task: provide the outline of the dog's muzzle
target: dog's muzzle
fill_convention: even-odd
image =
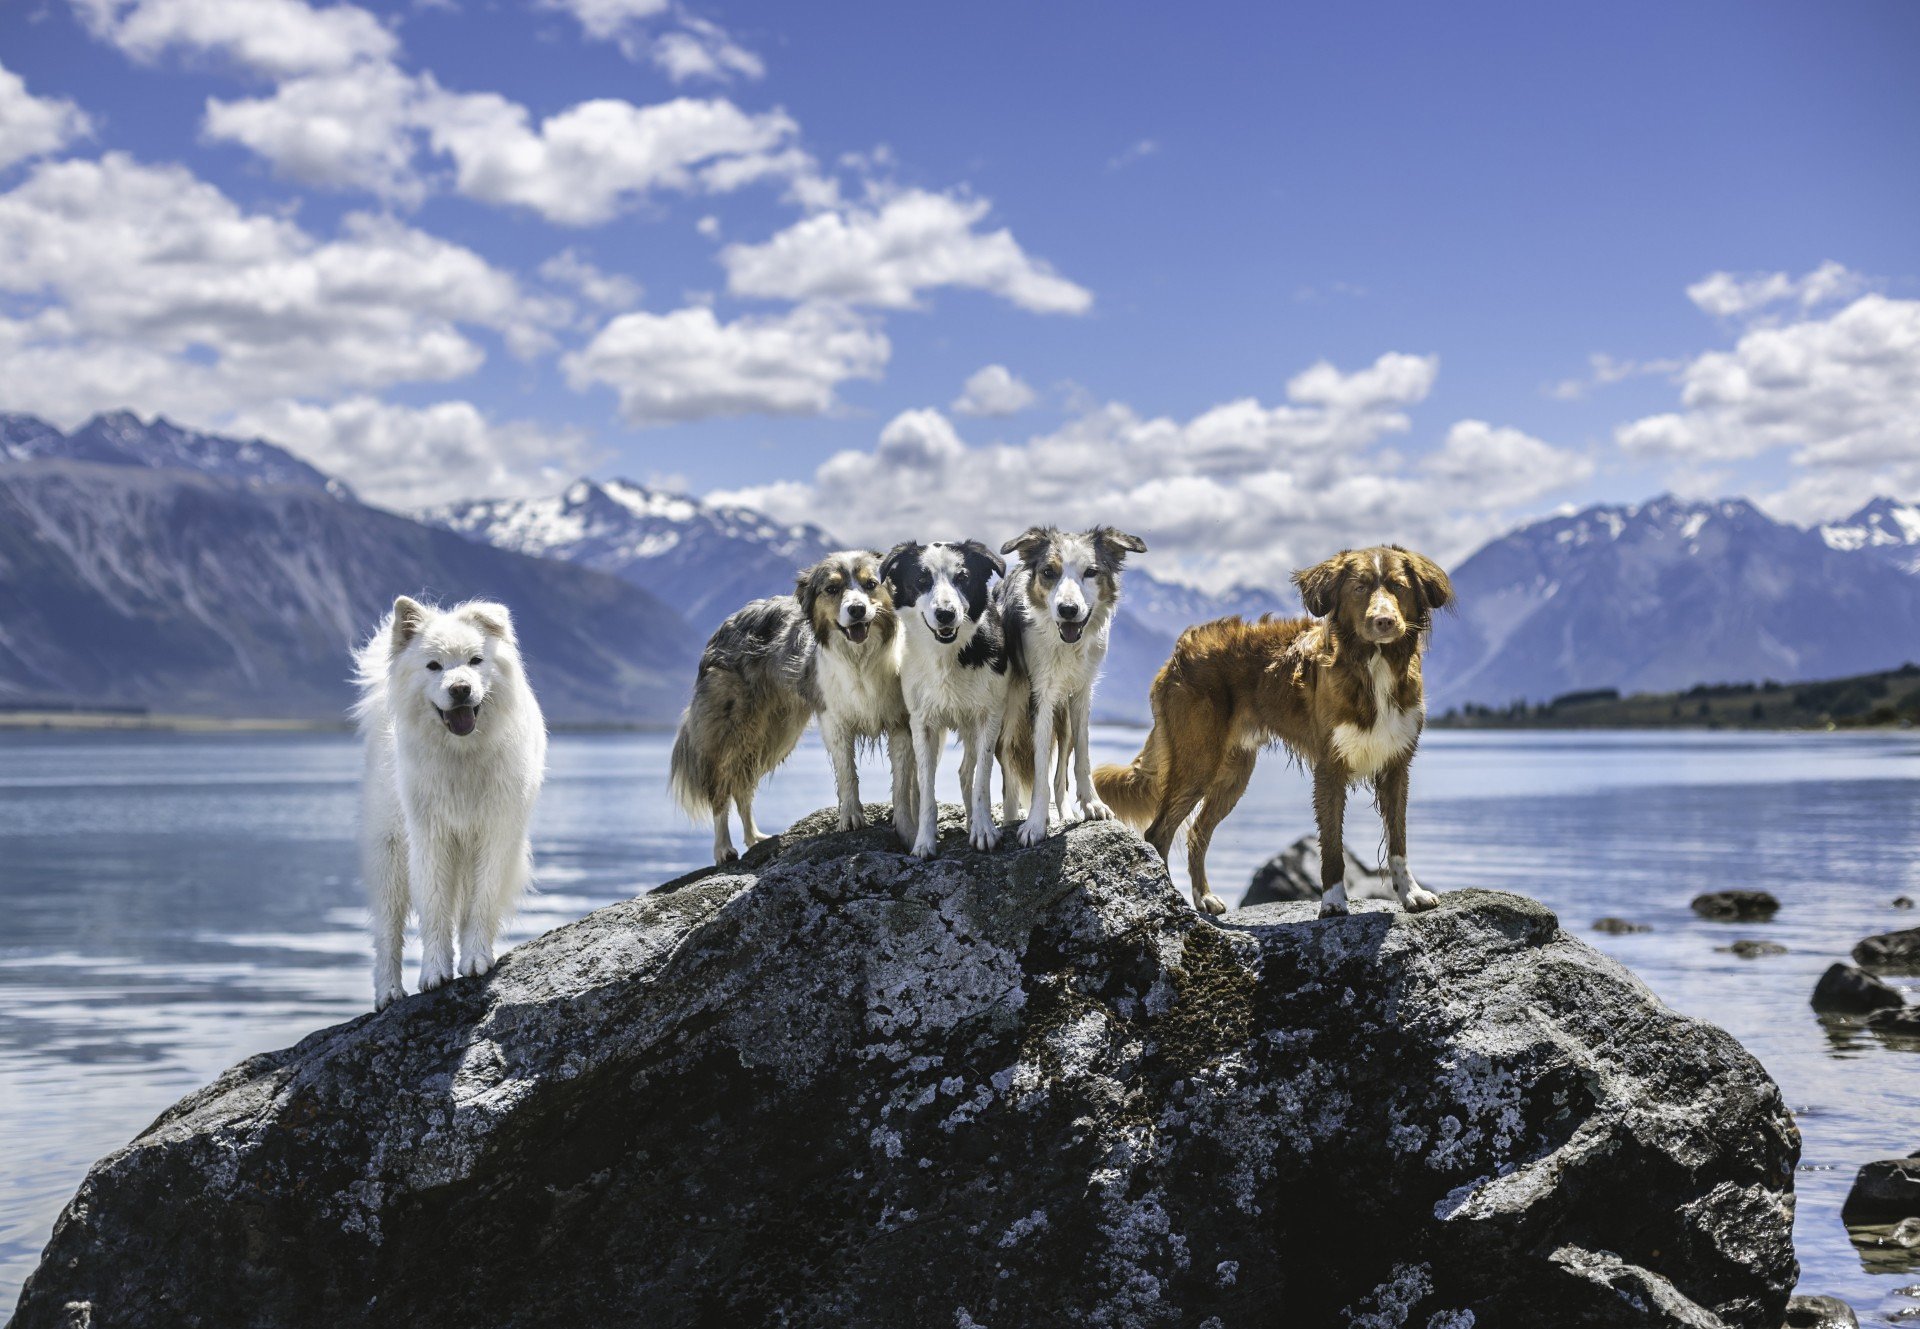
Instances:
[[[457,736],[467,736],[474,732],[481,703],[471,705],[461,705],[446,709],[436,709],[447,729]]]
[[[863,643],[867,638],[870,630],[870,623],[864,619],[850,624],[840,625],[840,629],[849,641],[855,644]]]
[[[935,639],[943,644],[951,644],[956,640],[958,633],[958,624],[942,627],[934,627],[930,628]]]
[[[1082,637],[1086,623],[1081,620],[1063,621],[1058,622],[1059,633],[1063,641],[1069,644],[1077,643]]]

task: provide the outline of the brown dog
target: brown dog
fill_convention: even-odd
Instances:
[[[1214,830],[1243,796],[1261,747],[1278,741],[1313,772],[1322,866],[1322,917],[1347,913],[1342,832],[1347,789],[1358,781],[1371,779],[1387,833],[1395,893],[1409,912],[1434,907],[1438,898],[1421,888],[1407,869],[1405,821],[1409,768],[1425,719],[1419,655],[1434,611],[1452,600],[1448,576],[1432,560],[1394,545],[1341,553],[1293,576],[1312,619],[1223,619],[1187,629],[1151,687],[1153,727],[1141,752],[1129,766],[1102,766],[1093,777],[1101,797],[1167,859],[1174,834],[1189,817],[1188,856],[1194,903],[1211,914],[1227,908],[1208,888],[1204,859]]]

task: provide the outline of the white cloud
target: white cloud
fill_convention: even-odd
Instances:
[[[1676,373],[1686,367],[1683,359],[1656,359],[1643,361],[1621,360],[1602,352],[1589,355],[1589,373],[1587,377],[1565,379],[1547,388],[1547,395],[1559,400],[1572,401],[1584,399],[1594,388],[1609,386],[1633,377]]]
[[[363,498],[392,507],[407,508],[487,494],[508,497],[545,493],[592,467],[598,460],[579,433],[549,430],[527,422],[496,423],[470,401],[450,400],[415,409],[357,395],[322,406],[283,400],[236,417],[226,427],[267,437],[290,448],[323,470],[348,480]]]
[[[948,286],[980,288],[1035,312],[1079,314],[1091,307],[1092,295],[1026,253],[1006,229],[985,233],[975,229],[991,207],[987,201],[914,189],[891,194],[870,207],[847,207],[808,216],[760,245],[728,245],[720,254],[733,294],[797,300],[826,299],[893,309],[913,308],[922,290]]]
[[[1036,399],[1035,391],[1003,365],[989,364],[968,378],[960,395],[950,406],[959,414],[977,416],[1008,416],[1019,412],[1032,405]]]
[[[153,61],[171,49],[220,54],[253,73],[279,78],[317,72],[341,71],[362,61],[390,59],[398,48],[398,42],[371,12],[346,3],[317,8],[298,0],[73,0],[83,20],[94,33],[139,61]]]
[[[1822,304],[1849,299],[1865,290],[1866,279],[1831,259],[1798,279],[1784,272],[1737,275],[1720,270],[1686,288],[1687,295],[1701,310],[1719,317],[1735,317],[1753,313],[1776,303],[1793,302],[1805,311]]]
[[[304,183],[323,187],[361,189],[403,204],[416,205],[425,197],[426,185],[415,170],[419,108],[432,87],[430,76],[411,76],[388,62],[371,62],[347,71],[316,74],[283,82],[272,96],[230,101],[209,98],[202,127],[209,138],[239,143],[272,163],[279,173]]]
[[[592,304],[607,309],[625,309],[637,304],[644,294],[640,284],[623,275],[603,271],[571,247],[542,263],[539,274],[550,282],[570,287]]]
[[[1119,170],[1158,153],[1160,144],[1153,138],[1143,138],[1130,145],[1120,153],[1109,159],[1107,166],[1109,171]]]
[[[30,158],[50,154],[91,133],[91,123],[88,116],[68,99],[34,97],[19,76],[0,65],[0,170]]]
[[[883,546],[899,539],[974,536],[997,540],[1029,523],[1117,524],[1142,534],[1153,548],[1155,571],[1219,586],[1241,580],[1278,584],[1287,572],[1344,545],[1394,539],[1450,560],[1507,526],[1516,511],[1591,474],[1592,461],[1522,433],[1470,420],[1455,424],[1438,447],[1413,460],[1379,446],[1410,425],[1403,411],[1426,397],[1435,378],[1432,357],[1391,354],[1352,374],[1318,364],[1292,380],[1287,403],[1268,407],[1251,399],[1224,404],[1187,420],[1144,418],[1120,403],[1098,406],[1053,432],[1017,444],[967,445],[937,410],[907,411],[886,424],[874,449],[844,451],[825,461],[808,482],[785,481],[720,496],[762,507],[787,520],[820,520],[844,538]]]
[[[544,0],[544,7],[572,13],[589,36],[599,40],[616,40],[638,23],[665,14],[670,7],[669,0]]]
[[[764,77],[766,67],[759,57],[739,44],[717,23],[691,16],[684,16],[678,29],[662,34],[651,43],[650,58],[676,84],[701,79],[724,82],[740,76],[753,81]]]
[[[812,415],[833,409],[837,384],[852,378],[878,378],[890,354],[889,342],[873,323],[845,309],[824,305],[803,305],[781,316],[743,318],[723,324],[708,307],[687,307],[668,314],[630,313],[612,319],[586,347],[562,358],[562,366],[570,384],[579,391],[603,384],[616,389],[624,417],[637,427],[743,414]]]
[[[115,152],[95,161],[44,162],[0,199],[0,291],[19,297],[18,312],[0,318],[0,346],[6,347],[10,405],[69,420],[99,408],[124,406],[197,419],[278,399],[458,378],[478,369],[486,354],[465,329],[492,327],[527,352],[558,313],[472,251],[378,216],[349,215],[333,240],[317,239],[286,218],[244,212],[217,189],[178,166],[150,167]]]

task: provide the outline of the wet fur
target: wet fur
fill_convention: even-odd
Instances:
[[[419,986],[424,992],[446,983],[457,974],[482,975],[492,966],[497,933],[514,911],[532,873],[528,827],[544,774],[546,735],[543,716],[524,672],[510,615],[504,606],[480,600],[441,610],[402,596],[355,655],[360,698],[353,711],[366,748],[360,828],[361,863],[374,934],[374,1003],[378,1010],[404,994],[401,963],[404,926],[411,912],[419,915],[423,950]],[[443,717],[456,701],[473,702],[472,732],[457,735]]]
[[[1103,799],[1167,858],[1174,835],[1187,820],[1188,859],[1195,905],[1214,914],[1226,907],[1208,888],[1204,859],[1214,831],[1243,795],[1260,749],[1277,741],[1313,773],[1322,867],[1323,915],[1345,913],[1342,834],[1347,789],[1363,779],[1372,782],[1385,825],[1396,892],[1407,909],[1430,908],[1436,898],[1421,888],[1406,867],[1405,813],[1410,765],[1425,718],[1420,654],[1435,611],[1452,601],[1452,588],[1444,572],[1429,559],[1396,546],[1343,552],[1294,576],[1311,619],[1224,619],[1187,629],[1151,687],[1153,727],[1141,752],[1129,766],[1102,766],[1093,777]],[[1390,640],[1379,640],[1369,615],[1390,611],[1397,624]]]

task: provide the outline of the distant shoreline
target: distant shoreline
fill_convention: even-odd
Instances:
[[[165,714],[119,711],[0,711],[0,731],[157,732],[202,733],[353,733],[350,721],[277,717],[233,717],[186,714]],[[670,725],[608,722],[600,723],[559,722],[548,726],[553,733],[671,733]]]

